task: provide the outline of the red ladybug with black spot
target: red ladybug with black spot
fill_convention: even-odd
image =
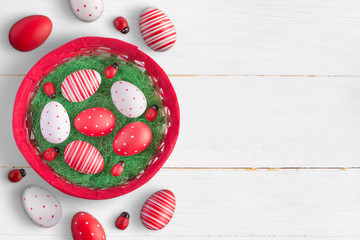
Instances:
[[[46,95],[50,97],[52,99],[54,99],[56,96],[56,89],[53,83],[49,82],[47,84],[46,82],[43,86],[43,89]]]
[[[115,164],[112,168],[111,173],[114,177],[116,177],[120,176],[125,166],[125,162],[123,161],[119,161],[119,162]]]
[[[121,33],[126,34],[130,31],[130,29],[128,23],[126,19],[122,17],[119,17],[114,20],[114,24],[115,28],[121,32]]]
[[[147,120],[148,119],[150,121],[154,121],[157,116],[158,112],[158,106],[156,105],[152,105],[146,112],[145,116]]]
[[[110,79],[113,78],[116,74],[118,70],[119,65],[116,63],[114,63],[112,64],[105,69],[104,74],[106,77]]]
[[[26,171],[23,169],[14,169],[10,171],[8,175],[8,178],[11,182],[16,183],[14,182],[19,182],[22,178],[26,176]]]
[[[59,152],[60,151],[58,147],[52,147],[54,148],[47,149],[43,154],[43,156],[45,160],[50,161],[54,160],[57,156]]]
[[[125,212],[123,212],[116,220],[115,225],[118,229],[123,230],[124,230],[128,227],[129,223],[129,217],[130,217],[129,213]]]

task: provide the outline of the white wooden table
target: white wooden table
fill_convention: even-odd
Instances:
[[[46,240],[72,239],[70,232],[70,222],[73,215],[81,210],[91,213],[101,222],[109,239],[204,239],[210,237],[214,239],[238,238],[243,239],[358,239],[360,235],[360,16],[360,2],[356,0],[251,0],[171,1],[151,0],[105,0],[104,15],[94,23],[83,23],[74,17],[66,0],[26,0],[8,1],[2,0],[0,8],[0,133],[0,239],[13,240],[33,239]],[[32,170],[19,152],[14,142],[11,129],[12,109],[16,92],[24,75],[43,55],[69,41],[82,36],[101,36],[117,38],[134,44],[155,59],[169,75],[177,93],[181,109],[181,131],[176,148],[161,171],[148,184],[129,194],[112,200],[94,201],[73,198],[54,189]],[[29,220],[22,209],[20,196],[23,188],[30,184],[44,186],[57,196],[63,207],[63,217],[57,226],[49,229],[38,228]],[[173,49],[164,53],[157,53],[149,49],[141,38],[138,25],[138,17],[143,8],[156,6],[168,14],[176,26],[178,39]],[[21,18],[33,14],[47,15],[53,21],[53,31],[49,38],[40,48],[28,53],[16,52],[8,43],[8,32],[13,23]],[[172,189],[177,199],[177,208],[173,219],[165,229],[155,232],[144,229],[139,218],[141,205],[150,194],[163,188]],[[9,183],[7,173],[14,167],[26,167],[27,177],[18,184]],[[131,30],[127,35],[120,34],[111,24],[116,16],[124,16],[130,22]],[[131,215],[130,227],[125,231],[117,230],[114,225],[115,218],[126,209]]]

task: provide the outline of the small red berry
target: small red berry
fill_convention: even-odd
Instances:
[[[126,19],[122,17],[119,17],[114,20],[114,24],[115,28],[121,32],[121,33],[126,34],[130,31],[130,29],[128,23]]]
[[[50,161],[54,160],[57,156],[59,152],[59,148],[58,147],[55,147],[48,149],[43,153],[43,158],[44,156],[45,160]]]
[[[129,221],[129,217],[130,219],[129,213],[125,212],[123,212],[116,220],[115,225],[116,227],[122,230],[124,230],[128,227]]]
[[[158,106],[156,105],[151,106],[148,110],[147,110],[145,115],[146,119],[148,119],[150,121],[154,121],[157,116],[158,112]]]
[[[116,75],[119,65],[116,63],[114,63],[112,64],[105,69],[104,74],[107,78],[111,79],[112,78]]]
[[[56,97],[56,90],[54,84],[50,82],[46,83],[45,83],[43,87],[43,89],[46,95],[50,97],[52,99]]]
[[[19,182],[22,178],[26,176],[26,173],[24,169],[14,169],[9,172],[8,177],[11,182]]]
[[[125,162],[121,161],[119,161],[119,162],[115,164],[112,168],[111,173],[114,177],[118,177],[122,172],[125,166]]]

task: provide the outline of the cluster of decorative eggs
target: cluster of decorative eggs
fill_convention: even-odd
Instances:
[[[43,137],[49,142],[54,144],[58,144],[64,142],[69,137],[71,128],[69,116],[63,105],[56,101],[50,101],[43,108],[40,118],[40,126]],[[95,147],[88,143],[80,140],[76,140],[68,144],[64,151],[64,158],[67,164],[76,171],[87,174],[95,174],[101,172],[104,166],[104,160],[101,154]],[[96,93],[101,83],[101,76],[97,71],[90,69],[84,69],[72,73],[64,79],[61,85],[61,93],[68,101],[76,103],[86,100]],[[113,149],[115,153],[121,156],[129,156],[137,154],[141,152],[148,147],[152,139],[152,133],[147,124],[140,122],[133,122],[123,127],[118,133],[113,141]],[[145,112],[147,105],[147,101],[145,96],[141,90],[131,83],[126,81],[118,81],[113,83],[111,90],[112,101],[121,114],[130,118],[135,118],[140,116]],[[110,110],[100,107],[92,107],[81,112],[74,118],[74,127],[81,133],[87,136],[94,137],[100,137],[105,136],[113,131],[115,127],[115,116]],[[59,152],[59,148],[54,147],[44,151],[43,156],[46,160],[51,161],[55,159]],[[53,100],[56,96],[56,91],[55,86],[51,83],[47,83],[43,85],[44,92]],[[115,63],[106,68],[104,73],[106,77],[110,78],[114,77],[119,66]],[[147,110],[145,116],[150,122],[156,118],[158,107],[154,105]],[[114,165],[111,174],[116,177],[120,175],[124,167],[124,162],[121,161]]]
[[[37,186],[27,186],[23,192],[22,197],[22,201],[24,209],[30,220],[40,227],[48,228],[55,225],[60,221],[62,214],[62,208],[60,203],[55,196],[45,189]],[[170,221],[173,216],[175,210],[176,202],[174,194],[170,190],[162,189],[164,190],[157,191],[146,200],[141,210],[140,217],[141,221],[145,227],[151,230],[159,230],[165,227]],[[87,239],[106,239],[105,231],[98,220],[88,213],[84,212],[79,212],[74,215],[71,224],[71,229],[74,240]],[[124,212],[115,220],[115,226],[119,229],[124,230],[128,227],[130,216],[128,212]]]

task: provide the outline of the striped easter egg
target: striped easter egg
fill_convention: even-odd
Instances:
[[[175,210],[176,203],[174,194],[169,190],[160,190],[149,197],[145,203],[142,208],[140,217],[142,222],[145,227],[151,230],[159,230],[163,228],[168,224],[172,217]]]
[[[156,51],[165,51],[171,48],[175,44],[176,38],[176,33],[175,28],[172,22],[165,13],[160,10],[156,8],[148,8],[141,14],[139,23],[142,36],[147,45],[151,48]]]
[[[83,69],[85,70],[80,70],[73,73],[66,77],[61,86],[61,91],[63,96],[68,100],[72,102],[80,102],[85,100],[92,96],[96,92],[99,87],[101,83],[101,78],[100,74],[96,71],[91,69]]]
[[[87,174],[94,174],[98,173],[103,170],[104,164],[104,159],[100,153],[95,147],[88,143],[80,140],[76,140],[67,145],[64,152],[64,157],[66,162],[70,167],[79,172]]]

